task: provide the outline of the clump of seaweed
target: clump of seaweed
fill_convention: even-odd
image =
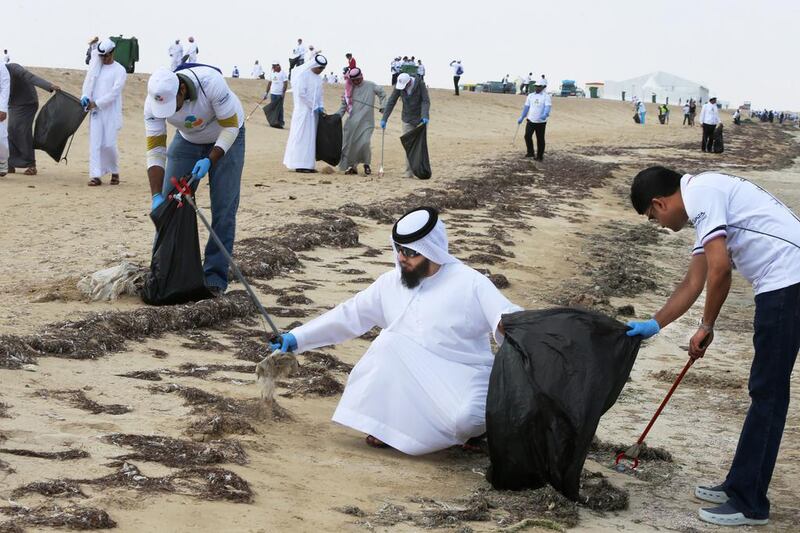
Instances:
[[[111,434],[103,437],[103,441],[119,446],[133,448],[136,452],[117,457],[119,461],[142,460],[159,463],[172,467],[200,466],[223,463],[246,464],[247,456],[244,450],[238,442],[226,440],[217,440],[201,443],[155,435],[119,434]]]
[[[90,399],[86,395],[82,390],[63,390],[57,391],[41,390],[36,393],[43,398],[54,398],[68,403],[74,407],[95,414],[102,414],[119,415],[127,413],[131,411],[130,407],[119,404],[101,404]]]

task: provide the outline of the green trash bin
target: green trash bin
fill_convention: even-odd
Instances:
[[[402,73],[407,73],[413,75],[419,74],[418,73],[418,66],[414,65],[402,65],[400,71]]]
[[[589,87],[590,93],[590,98],[598,98],[598,87]]]
[[[139,52],[138,41],[135,37],[127,38],[123,38],[121,35],[117,37],[111,37],[111,39],[115,44],[115,48],[114,53],[115,61],[121,64],[125,68],[127,73],[133,73],[135,69],[135,64],[139,59]]]

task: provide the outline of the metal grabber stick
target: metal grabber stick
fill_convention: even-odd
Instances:
[[[515,131],[515,133],[512,139],[511,145],[513,146],[515,143],[516,138],[521,125],[521,122],[519,122],[517,127]]]
[[[219,248],[230,265],[237,279],[241,282],[253,303],[259,312],[270,326],[275,336],[279,336],[280,332],[271,319],[250,285],[244,277],[238,265],[231,255],[227,250],[218,236],[214,231],[211,226],[203,211],[196,205],[191,187],[196,178],[189,176],[184,176],[179,182],[177,178],[173,177],[170,179],[178,192],[172,196],[179,202],[184,200],[190,205],[209,232],[210,235]]]
[[[266,99],[266,97],[263,97],[248,115],[246,116],[245,121],[246,122],[250,119],[253,114],[262,104]]]
[[[379,177],[383,177],[384,175],[384,148],[385,132],[385,128],[382,128],[381,147],[381,162],[379,170]]]

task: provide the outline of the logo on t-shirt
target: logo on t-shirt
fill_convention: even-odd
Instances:
[[[696,227],[698,224],[707,218],[707,216],[705,212],[701,212],[693,218],[691,220],[692,225]]]
[[[184,125],[187,129],[191,129],[199,126],[203,124],[203,119],[199,118],[194,115],[189,115],[185,118]]]

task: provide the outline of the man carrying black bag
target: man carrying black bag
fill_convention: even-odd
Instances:
[[[407,73],[403,73],[398,76],[394,90],[388,99],[381,122],[381,128],[385,129],[388,120],[398,99],[402,98],[403,103],[402,118],[402,131],[404,135],[410,132],[420,124],[425,125],[429,124],[430,99],[424,82],[416,75],[411,75]],[[412,165],[407,157],[406,170],[403,177],[409,178],[413,177]]]

